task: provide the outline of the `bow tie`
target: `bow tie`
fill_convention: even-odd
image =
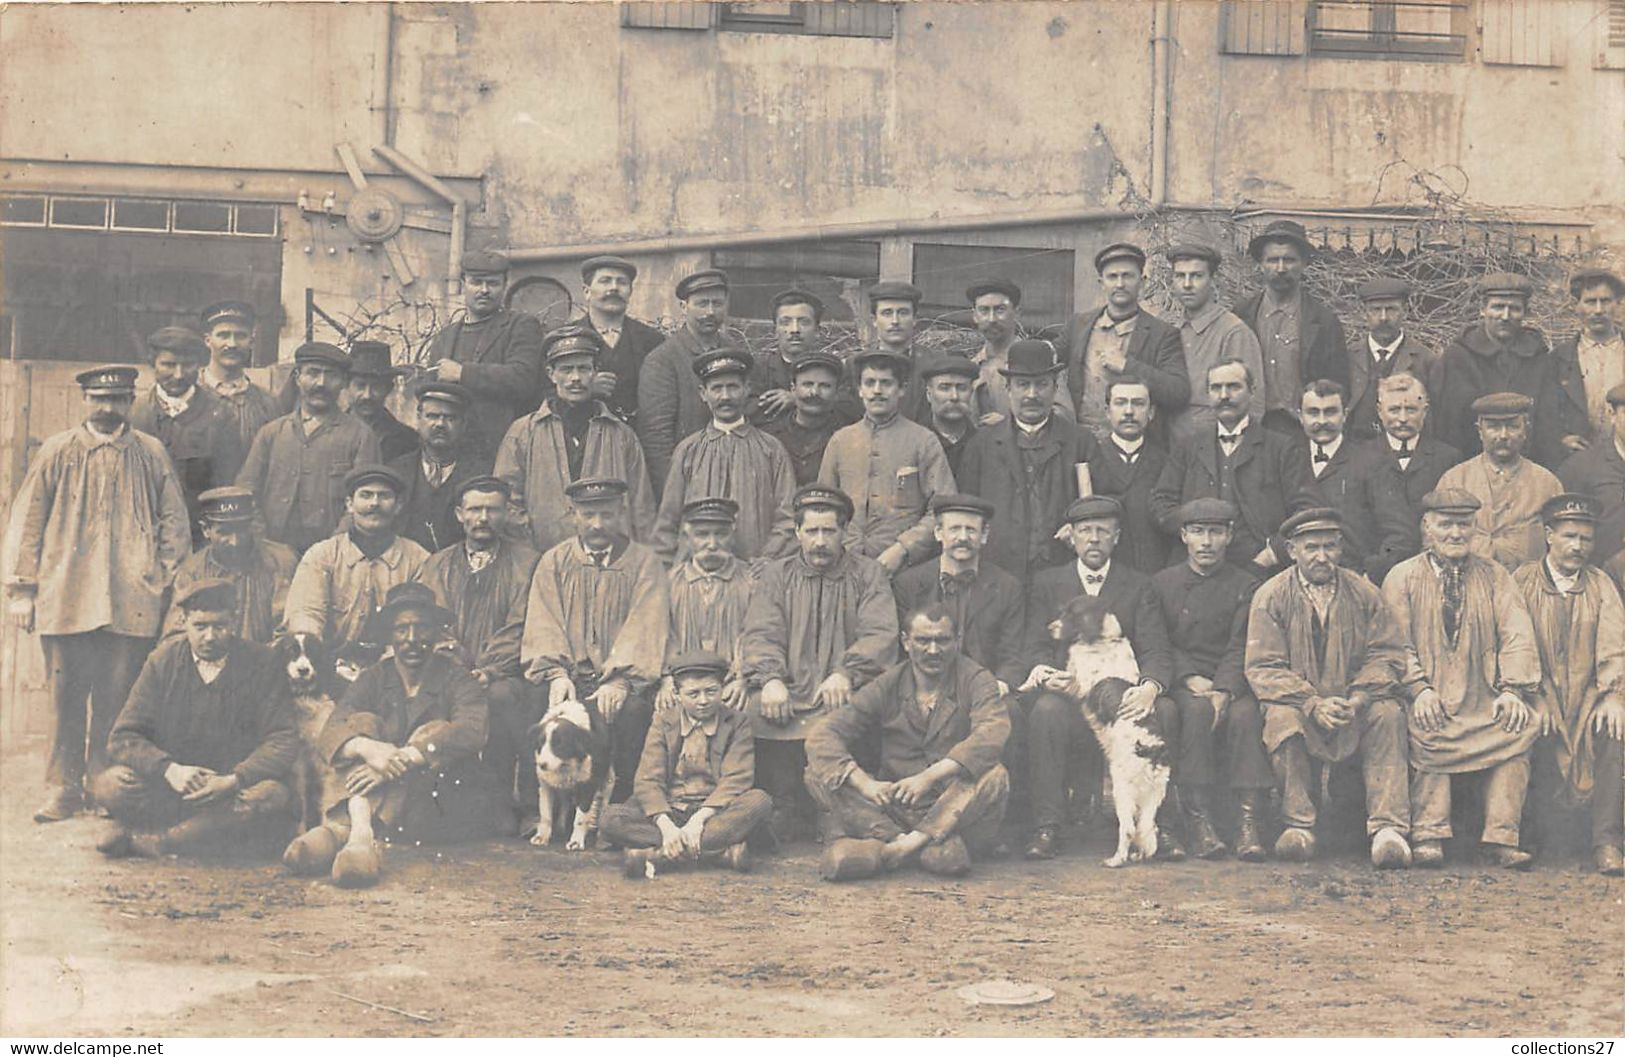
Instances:
[[[948,595],[956,595],[969,590],[973,584],[976,576],[975,571],[967,571],[955,574],[945,573],[940,574],[940,582],[943,592]]]
[[[1317,444],[1315,453],[1312,458],[1313,463],[1318,464],[1329,462],[1331,456],[1326,453],[1323,445]]]
[[[1221,432],[1218,436],[1220,444],[1227,447],[1232,447],[1239,443],[1242,435],[1240,432],[1229,434]]]
[[[1086,586],[1091,585],[1102,585],[1106,575],[1102,573],[1090,573],[1083,576],[1083,581]]]
[[[601,569],[607,567],[612,552],[608,549],[601,551],[586,550],[587,555],[596,567]]]

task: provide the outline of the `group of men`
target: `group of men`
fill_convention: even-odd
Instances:
[[[615,781],[601,836],[626,848],[630,873],[706,857],[745,867],[747,842],[823,841],[825,875],[842,880],[911,864],[950,875],[1001,849],[1007,809],[1019,815],[1025,856],[1054,858],[1072,817],[1102,794],[1102,777],[1050,625],[1079,594],[1106,600],[1139,668],[1121,711],[1160,732],[1171,750],[1173,783],[1158,821],[1165,856],[1310,859],[1336,766],[1359,765],[1372,861],[1381,868],[1442,862],[1457,775],[1482,775],[1483,847],[1502,866],[1530,863],[1524,817],[1588,804],[1595,866],[1621,873],[1625,620],[1619,582],[1625,513],[1625,281],[1596,269],[1572,277],[1584,330],[1555,349],[1522,321],[1532,289],[1520,275],[1485,276],[1481,318],[1440,354],[1404,333],[1409,286],[1390,278],[1364,284],[1365,339],[1350,345],[1338,318],[1302,287],[1313,248],[1297,224],[1277,221],[1250,242],[1265,289],[1228,312],[1216,300],[1217,249],[1185,243],[1164,250],[1184,312],[1178,327],[1141,308],[1146,252],[1122,242],[1095,255],[1107,303],[1072,320],[1061,346],[1020,337],[1021,288],[997,277],[965,291],[983,346],[970,356],[915,350],[916,286],[887,280],[867,291],[877,340],[845,360],[819,347],[824,303],[798,288],[773,298],[776,345],[757,356],[727,341],[728,276],[706,268],[676,284],[683,325],[668,337],[625,315],[638,268],[617,256],[583,263],[584,315],[553,332],[502,306],[508,262],[490,250],[468,255],[466,312],[432,339],[409,426],[384,406],[400,371],[380,342],[300,345],[289,407],[248,380],[254,314],[238,302],[206,309],[202,333],[167,327],[148,340],[155,386],[138,398],[133,366],[85,371],[86,422],[44,443],[18,496],[8,586],[13,617],[42,636],[57,717],[41,823],[71,817],[91,799],[113,819],[99,846],[110,854],[193,850],[229,834],[287,840],[291,779],[303,750],[331,769],[317,822],[284,848],[289,868],[361,885],[378,877],[380,843],[536,831],[532,730],[546,712],[592,707],[606,726]],[[332,713],[304,732],[272,644],[337,657]],[[1233,797],[1235,826],[1220,825],[1216,804]]]

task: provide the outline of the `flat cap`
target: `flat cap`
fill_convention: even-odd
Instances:
[[[587,354],[597,357],[604,352],[602,338],[592,326],[584,322],[566,323],[547,333],[543,340],[544,361],[549,364],[566,356]]]
[[[451,611],[440,605],[433,589],[422,582],[409,581],[391,586],[386,593],[384,603],[367,621],[362,637],[366,642],[381,643],[388,640],[393,622],[399,614],[408,611],[416,611],[443,628],[455,622],[455,616]]]
[[[1147,261],[1147,255],[1141,247],[1130,243],[1120,242],[1107,245],[1094,256],[1093,263],[1097,273],[1103,271],[1106,265],[1114,261],[1127,259],[1134,260],[1142,269]]]
[[[567,498],[576,503],[614,500],[624,498],[630,489],[624,480],[616,478],[595,477],[578,479],[565,486],[564,490]]]
[[[605,269],[617,270],[625,273],[629,280],[635,280],[639,270],[630,260],[614,255],[600,255],[589,258],[582,262],[580,269],[583,281],[590,284],[598,270]]]
[[[1625,405],[1625,382],[1610,388],[1604,397],[1610,407],[1617,408]]]
[[[1065,523],[1072,524],[1085,520],[1105,518],[1122,519],[1123,507],[1119,500],[1112,496],[1094,495],[1081,497],[1072,501],[1065,513]]]
[[[891,368],[900,379],[908,379],[914,368],[914,363],[908,356],[883,348],[872,348],[859,351],[853,356],[852,361],[854,374],[860,374],[864,367],[872,365]]]
[[[1476,417],[1506,417],[1531,413],[1535,400],[1522,393],[1503,391],[1484,395],[1474,400],[1471,405],[1471,410]]]
[[[224,486],[207,490],[198,495],[202,517],[211,523],[239,523],[253,520],[257,512],[257,504],[254,493],[250,489],[231,486]]]
[[[725,347],[714,350],[695,358],[691,363],[691,369],[698,379],[703,382],[716,377],[734,375],[749,377],[755,362],[746,350]]]
[[[1600,283],[1609,286],[1616,298],[1625,298],[1625,279],[1603,268],[1587,268],[1576,271],[1570,278],[1569,289],[1571,296],[1578,298],[1584,288]]]
[[[1222,256],[1217,249],[1207,244],[1190,242],[1172,244],[1165,250],[1163,255],[1171,263],[1189,259],[1205,260],[1215,272],[1222,264]]]
[[[1404,300],[1408,299],[1412,291],[1411,283],[1397,277],[1387,276],[1380,276],[1360,284],[1357,290],[1357,298],[1363,302],[1377,300],[1395,299]]]
[[[1469,491],[1457,488],[1439,488],[1426,493],[1422,499],[1422,510],[1430,512],[1461,514],[1474,514],[1481,508],[1481,501]]]
[[[509,483],[501,478],[491,474],[483,474],[470,477],[456,484],[453,490],[453,504],[460,504],[463,496],[472,491],[501,493],[505,500],[512,498],[512,489]]]
[[[980,377],[980,365],[963,355],[952,353],[939,353],[923,359],[916,371],[924,381],[940,375],[950,374],[965,378],[973,381]]]
[[[346,496],[350,496],[359,488],[367,484],[382,483],[391,486],[397,494],[405,491],[406,483],[399,473],[391,467],[381,464],[362,464],[353,468],[344,478],[344,488]]]
[[[414,388],[414,398],[419,402],[426,400],[439,400],[454,404],[466,410],[473,402],[472,392],[460,382],[451,382],[435,379],[425,379]]]
[[[1024,339],[1011,344],[1006,362],[998,371],[1004,376],[1038,376],[1056,374],[1066,369],[1065,363],[1060,361],[1055,349],[1050,342],[1039,339]]]
[[[1482,297],[1499,296],[1514,296],[1527,300],[1533,292],[1533,285],[1530,279],[1520,274],[1508,272],[1497,272],[1484,275],[1479,282],[1479,292]]]
[[[1275,220],[1266,225],[1264,229],[1249,241],[1248,254],[1256,260],[1260,259],[1263,247],[1271,242],[1284,241],[1295,245],[1306,258],[1314,255],[1315,249],[1309,240],[1302,224],[1291,220]]]
[[[792,498],[792,508],[797,511],[808,509],[832,509],[841,514],[843,520],[850,520],[854,512],[854,506],[851,499],[841,489],[818,483],[812,483],[799,488]]]
[[[220,322],[227,321],[241,322],[251,327],[254,325],[256,317],[253,306],[245,302],[234,300],[227,300],[212,304],[202,310],[200,314],[203,327],[207,331]]]
[[[667,673],[674,678],[686,674],[712,674],[724,677],[730,670],[730,663],[720,655],[710,651],[690,651],[674,657],[667,667]]]
[[[343,350],[332,344],[323,342],[306,342],[295,350],[294,359],[295,365],[308,364],[320,364],[337,368],[346,372],[350,371],[352,366],[351,359]]]
[[[875,283],[867,292],[866,296],[871,307],[877,302],[883,300],[904,300],[916,305],[923,299],[923,292],[915,285],[906,281],[886,280]]]
[[[392,363],[390,346],[384,342],[368,340],[360,340],[350,343],[351,377],[368,377],[393,378],[406,372],[401,368],[397,367]]]
[[[189,328],[174,326],[159,328],[146,338],[146,346],[150,353],[165,351],[196,358],[202,358],[208,356],[208,348],[202,336]]]
[[[492,249],[482,249],[465,252],[459,261],[463,275],[476,274],[503,274],[509,271],[511,265],[508,256],[500,251]]]
[[[1007,278],[995,277],[980,280],[969,285],[965,292],[966,300],[973,303],[980,297],[989,294],[1001,294],[1009,299],[1013,306],[1019,306],[1022,299],[1021,287]]]
[[[676,284],[675,293],[678,300],[686,300],[694,294],[703,290],[720,288],[726,291],[729,287],[728,277],[724,271],[714,268],[701,270],[683,278]]]
[[[133,395],[139,373],[138,367],[124,365],[105,365],[78,372],[74,378],[85,394],[118,394]]]
[[[1305,533],[1321,531],[1342,531],[1342,516],[1336,509],[1328,507],[1316,507],[1306,509],[1290,516],[1282,523],[1280,531],[1282,536],[1289,539]]]
[[[939,515],[946,512],[959,512],[977,514],[990,521],[995,515],[995,506],[990,502],[977,496],[957,493],[945,493],[934,496],[928,506],[933,515]]]
[[[1177,512],[1180,525],[1226,523],[1233,523],[1239,515],[1238,509],[1230,502],[1214,497],[1205,497],[1192,500],[1179,507]]]
[[[819,368],[831,371],[839,379],[845,369],[845,365],[838,356],[831,353],[814,351],[804,354],[796,359],[792,365],[792,376],[798,375],[804,371]]]
[[[192,582],[177,592],[174,598],[174,604],[184,610],[215,612],[235,611],[238,607],[236,587],[232,581],[216,577],[207,577]]]
[[[1601,519],[1603,508],[1601,501],[1595,497],[1582,493],[1568,492],[1556,495],[1546,501],[1540,511],[1543,522],[1549,524],[1564,520],[1577,520],[1595,524]]]
[[[686,502],[682,507],[681,520],[687,522],[707,522],[735,524],[740,506],[735,500],[724,497],[705,497]]]
[[[787,305],[804,304],[812,306],[816,318],[822,319],[825,313],[825,304],[818,296],[806,290],[799,288],[791,288],[780,292],[773,297],[771,303],[775,313],[778,309]]]

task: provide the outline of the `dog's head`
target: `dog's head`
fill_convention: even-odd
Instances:
[[[1074,598],[1065,605],[1057,619],[1049,625],[1050,634],[1056,641],[1077,644],[1096,644],[1121,639],[1123,635],[1120,624],[1103,599],[1085,594]]]
[[[563,786],[581,784],[591,774],[595,763],[604,750],[601,721],[594,723],[594,713],[590,706],[578,700],[566,700],[551,708],[529,731],[539,775],[551,785]]]
[[[334,661],[319,636],[304,632],[291,632],[280,637],[275,643],[274,648],[292,691],[297,696],[327,692],[334,674]]]

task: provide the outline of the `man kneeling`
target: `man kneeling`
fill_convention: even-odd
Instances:
[[[882,674],[808,732],[807,786],[822,808],[832,813],[845,837],[829,844],[821,866],[826,880],[847,880],[897,868],[917,858],[923,870],[957,876],[969,870],[971,846],[980,851],[994,845],[1009,793],[1009,776],[1000,761],[1010,730],[1008,703],[992,674],[959,654],[959,632],[951,611],[933,603],[910,613],[901,636],[907,660]],[[880,778],[870,775],[854,760],[854,750],[879,737]]]
[[[299,744],[291,703],[272,649],[238,637],[237,590],[229,580],[209,578],[192,582],[174,602],[182,612],[185,637],[165,641],[148,657],[112,730],[108,745],[111,765],[97,777],[93,795],[115,820],[96,845],[107,856],[174,854],[214,849],[258,837],[284,839],[292,824],[291,794],[284,781],[296,758]]]
[[[678,704],[656,712],[647,736],[633,784],[632,798],[608,809],[601,827],[606,837],[626,850],[622,866],[628,878],[653,877],[654,866],[718,857],[740,873],[749,869],[745,839],[772,811],[770,795],[755,788],[754,743],[751,717],[720,704],[730,663],[715,653],[699,652],[675,658],[668,669]]]

